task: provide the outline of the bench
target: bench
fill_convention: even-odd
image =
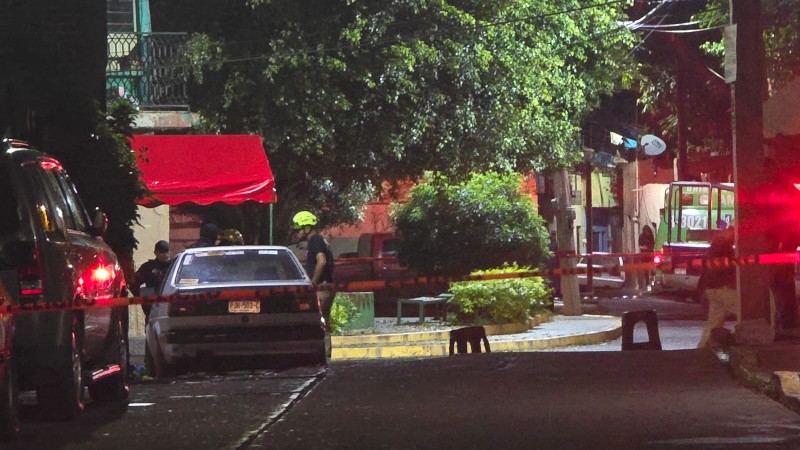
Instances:
[[[415,304],[419,306],[419,322],[424,323],[424,306],[430,304],[439,304],[441,308],[440,318],[444,318],[446,310],[446,304],[449,299],[453,297],[453,294],[444,293],[434,297],[399,298],[397,301],[397,325],[401,324],[402,312],[402,304]]]

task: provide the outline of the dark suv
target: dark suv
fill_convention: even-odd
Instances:
[[[23,308],[56,303],[93,306],[88,308],[15,314],[15,335],[11,358],[20,390],[36,390],[38,402],[44,416],[54,420],[72,420],[83,408],[83,388],[87,385],[92,401],[126,401],[128,393],[126,377],[128,368],[127,307],[96,307],[104,299],[126,295],[124,279],[116,256],[102,238],[107,224],[106,216],[99,210],[90,218],[66,172],[58,161],[21,141],[3,140],[0,144],[0,284],[4,284],[12,302]]]

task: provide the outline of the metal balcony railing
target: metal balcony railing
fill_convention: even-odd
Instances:
[[[167,110],[188,110],[187,80],[189,75],[185,57],[189,37],[188,33],[124,33],[110,33],[107,38],[108,56],[106,75],[107,101],[111,101],[117,98],[126,98],[142,109]]]

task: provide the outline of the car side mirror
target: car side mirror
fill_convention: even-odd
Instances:
[[[92,223],[91,229],[90,231],[93,236],[100,236],[104,235],[107,229],[108,223],[108,219],[106,215],[103,211],[98,208],[96,208]]]

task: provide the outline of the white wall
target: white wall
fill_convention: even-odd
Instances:
[[[134,236],[138,241],[138,248],[133,252],[134,266],[136,269],[148,260],[154,258],[153,250],[156,242],[160,240],[164,240],[169,241],[169,205],[162,205],[155,208],[138,207],[138,212],[140,216],[139,224],[134,225]]]

